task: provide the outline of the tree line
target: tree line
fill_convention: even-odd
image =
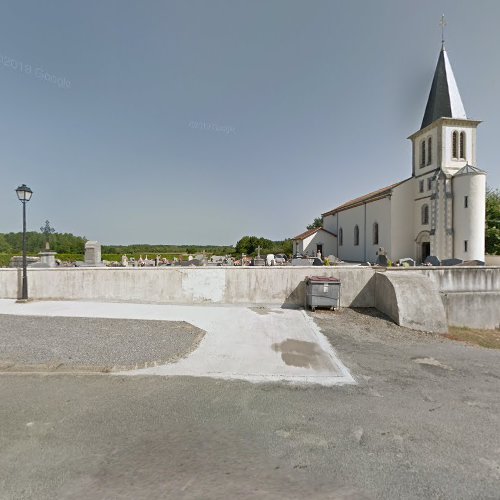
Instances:
[[[119,245],[102,245],[101,250],[103,254],[114,254],[118,255],[127,254],[181,254],[186,253],[191,254],[204,252],[208,255],[215,254],[224,255],[239,254],[255,255],[259,246],[261,254],[274,253],[292,254],[292,240],[274,241],[262,237],[250,236],[244,236],[234,246],[220,245],[165,245],[143,244]],[[84,250],[87,239],[70,233],[44,232],[28,231],[27,236],[27,253],[37,253],[45,249],[46,243],[49,240],[50,250],[63,254],[84,254]],[[22,252],[22,232],[12,233],[0,233],[0,253],[12,254]]]
[[[59,253],[70,253],[83,254],[85,242],[87,241],[85,237],[76,236],[70,233],[54,233],[49,235],[50,249]],[[0,253],[18,253],[22,252],[22,232],[12,233],[0,233]],[[30,231],[26,233],[27,237],[27,253],[37,253],[45,249],[47,238],[46,233]]]

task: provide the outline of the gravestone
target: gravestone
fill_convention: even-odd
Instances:
[[[388,265],[388,260],[386,255],[385,253],[383,254],[378,254],[377,256],[376,265],[387,267]]]
[[[429,256],[425,259],[424,263],[425,265],[436,266],[440,266],[441,264],[440,260],[435,256]]]
[[[379,247],[379,250],[376,252],[377,256],[376,265],[387,267],[388,265],[387,253],[383,247]]]
[[[87,241],[85,244],[85,266],[101,266],[101,245],[96,241]]]
[[[39,252],[40,260],[40,265],[35,265],[35,267],[56,267],[57,265],[55,257],[58,253],[45,250],[47,251]]]
[[[21,256],[14,256],[10,258],[9,267],[14,268],[22,268],[23,264],[23,257]],[[31,266],[35,264],[40,262],[40,261],[39,257],[29,256],[26,257],[27,266]]]

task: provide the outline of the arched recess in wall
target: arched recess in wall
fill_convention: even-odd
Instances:
[[[458,159],[458,133],[457,131],[453,131],[452,136],[452,158],[454,159]]]
[[[378,245],[379,243],[379,226],[377,222],[376,221],[373,225],[373,238],[372,240],[374,245]]]
[[[427,204],[423,204],[421,208],[421,224],[423,225],[427,225],[429,222],[429,207]]]
[[[358,225],[355,225],[354,230],[354,246],[358,246],[359,244],[359,229]]]
[[[426,158],[426,141],[424,138],[421,143],[420,162],[421,167],[425,166]]]
[[[425,260],[426,257],[430,255],[430,232],[426,230],[422,230],[417,236],[415,240],[416,246],[417,246],[416,253],[417,262],[421,262]]]
[[[339,236],[338,234],[339,241],[339,245],[342,246],[343,246],[343,231],[342,226],[339,230]]]
[[[464,131],[463,131],[461,132],[460,133],[460,151],[459,155],[460,159],[465,159],[466,155],[466,136]]]

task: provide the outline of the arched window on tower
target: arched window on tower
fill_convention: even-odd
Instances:
[[[358,246],[359,244],[359,229],[358,225],[355,225],[354,230],[354,246]]]
[[[379,227],[377,222],[376,221],[373,225],[373,243],[374,245],[378,245],[379,243]]]
[[[458,159],[458,133],[457,131],[453,131],[452,136],[452,158],[454,159]]]
[[[461,132],[460,133],[460,154],[459,158],[461,159],[465,159],[466,155],[466,143],[465,138],[466,140],[465,132],[463,131]]]
[[[343,230],[341,227],[339,230],[339,245],[342,246],[343,246]]]
[[[427,165],[430,165],[432,162],[432,137],[429,137],[427,143]]]
[[[429,224],[429,206],[426,204],[424,204],[421,209],[421,221],[422,225],[426,225]]]
[[[426,158],[426,142],[424,138],[421,143],[421,151],[420,164],[421,166],[425,166]]]

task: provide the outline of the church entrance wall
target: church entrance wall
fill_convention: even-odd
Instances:
[[[421,248],[421,258],[422,262],[424,262],[426,258],[430,256],[430,242],[423,242]]]
[[[417,236],[415,240],[417,246],[416,257],[417,263],[423,263],[427,257],[431,254],[430,235],[429,231],[421,231]]]

